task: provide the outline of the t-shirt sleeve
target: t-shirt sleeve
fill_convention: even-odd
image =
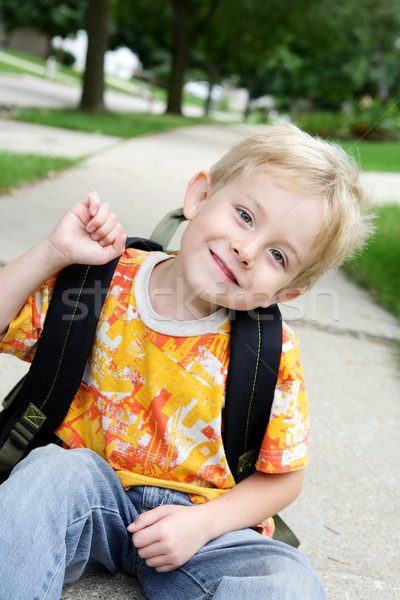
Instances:
[[[267,473],[283,473],[304,468],[307,464],[307,446],[309,429],[308,406],[303,374],[300,359],[299,345],[297,338],[284,322],[283,329],[282,352],[270,419],[261,447],[257,464],[257,470]]]
[[[55,275],[47,281],[29,298],[16,317],[11,323],[5,335],[0,343],[0,352],[14,355],[23,360],[28,362],[32,362],[43,327],[56,279]]]

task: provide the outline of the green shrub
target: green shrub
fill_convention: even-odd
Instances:
[[[345,268],[352,278],[369,290],[379,303],[400,320],[400,205],[384,205],[376,209],[377,215],[377,232],[363,253],[348,262]]]
[[[383,106],[376,102],[372,101],[370,105],[363,108],[358,106],[351,118],[351,132],[354,136],[369,140],[374,140],[397,139],[400,137],[400,113],[396,102],[390,102]]]
[[[54,46],[51,50],[51,55],[55,57],[59,64],[71,67],[75,64],[76,60],[74,55],[72,53],[61,48],[54,48]]]
[[[326,138],[339,138],[364,139],[374,141],[400,139],[400,111],[396,102],[390,102],[383,106],[369,98],[364,105],[347,105],[343,110],[338,112],[314,110],[300,112],[293,117],[294,122],[301,128],[313,135],[317,135]]]
[[[325,138],[347,137],[350,132],[350,128],[348,116],[343,112],[319,111],[313,111],[300,112],[293,120],[297,126],[306,131],[312,135],[316,135]]]

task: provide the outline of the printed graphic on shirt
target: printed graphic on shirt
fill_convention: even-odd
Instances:
[[[133,294],[135,275],[148,254],[129,249],[118,265],[102,313],[81,386],[64,421],[57,432],[68,447],[89,447],[106,459],[116,471],[123,486],[147,484],[169,487],[190,493],[194,502],[201,502],[222,493],[235,484],[225,457],[221,434],[226,380],[229,358],[230,321],[215,331],[196,336],[176,337],[162,334],[147,328],[140,319]],[[271,417],[260,452],[257,468],[266,473],[281,473],[304,467],[307,463],[308,408],[296,338],[284,324],[282,354]],[[54,277],[31,297],[14,322],[0,345],[0,351],[12,353],[26,360],[31,360],[44,320],[54,283]],[[274,524],[270,520],[264,524],[264,531],[271,536]]]

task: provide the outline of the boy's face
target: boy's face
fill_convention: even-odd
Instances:
[[[208,314],[220,306],[241,310],[247,310],[293,299],[302,293],[302,288],[290,288],[290,282],[312,259],[312,246],[321,228],[321,220],[318,201],[314,198],[278,187],[271,175],[260,170],[227,185],[210,196],[210,175],[205,172],[198,173],[189,184],[185,200],[184,211],[190,222],[183,235],[180,255],[185,285],[192,292],[193,304],[201,314]]]

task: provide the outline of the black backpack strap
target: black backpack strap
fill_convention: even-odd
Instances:
[[[230,468],[237,483],[255,471],[255,465],[270,417],[277,379],[282,349],[282,320],[280,311],[277,305],[272,305],[266,309],[259,309],[249,312],[237,312],[232,314],[230,358],[227,381],[223,437],[225,452]],[[300,543],[297,537],[279,515],[274,515],[275,530],[272,538],[297,548]]]
[[[104,265],[72,265],[62,270],[58,276],[41,335],[32,364],[26,376],[16,385],[3,402],[4,410],[0,412],[0,473],[6,474],[31,448],[48,443],[53,437],[53,433],[63,420],[80,385],[87,359],[103,304],[118,261],[119,257]],[[147,250],[162,250],[160,245],[143,238],[128,238],[126,246]]]
[[[103,266],[73,265],[61,271],[57,279],[43,329],[32,364],[26,376],[16,385],[3,402],[4,410],[0,412],[0,481],[30,449],[47,443],[64,418],[79,387],[102,307],[118,261],[119,257]],[[223,436],[226,456],[235,480],[239,481],[253,472],[270,415],[281,354],[282,334],[281,316],[277,305],[264,309],[258,309],[249,313],[243,312],[232,313],[230,360],[227,381],[224,431]],[[163,251],[162,245],[144,238],[128,238],[126,246],[148,251]],[[298,547],[299,541],[278,516],[274,538],[281,539],[280,531],[284,530],[285,542]],[[172,213],[174,227],[162,227],[161,237],[168,239],[182,220],[181,210]]]
[[[227,380],[223,441],[228,463],[236,481],[239,481],[254,472],[259,450],[269,421],[276,384],[282,348],[282,323],[280,310],[276,304],[264,309],[258,309],[248,312],[233,312],[231,323],[231,335],[230,358]]]

